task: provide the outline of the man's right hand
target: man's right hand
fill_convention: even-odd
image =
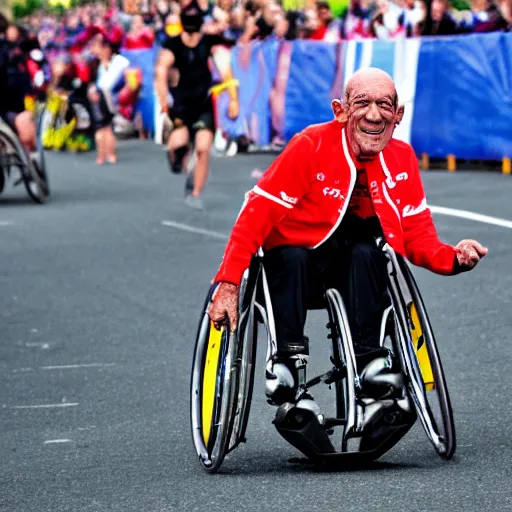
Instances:
[[[214,323],[217,329],[220,329],[221,325],[225,323],[226,317],[229,321],[232,332],[236,330],[238,319],[238,311],[239,287],[231,283],[221,282],[218,287],[214,295],[214,299],[209,306],[207,312],[210,318]]]

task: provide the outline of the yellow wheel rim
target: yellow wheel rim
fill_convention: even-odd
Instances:
[[[410,316],[413,326],[411,330],[411,334],[413,343],[425,386],[427,391],[435,390],[435,383],[430,360],[428,352],[417,311],[413,302],[409,305]]]
[[[208,446],[211,433],[213,416],[215,408],[215,399],[217,387],[217,379],[222,341],[223,328],[220,330],[216,329],[212,321],[210,322],[209,335],[203,374],[202,391],[202,433],[205,446]]]

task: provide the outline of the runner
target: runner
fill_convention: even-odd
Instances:
[[[191,141],[195,149],[196,160],[193,173],[187,181],[185,189],[185,200],[188,205],[197,209],[203,209],[201,195],[208,176],[209,156],[215,132],[215,122],[211,91],[212,77],[208,62],[212,54],[212,47],[219,45],[233,46],[234,42],[217,35],[204,34],[201,29],[208,10],[202,7],[197,0],[182,0],[180,17],[183,28],[183,32],[177,36],[167,38],[160,53],[155,71],[155,87],[161,107],[161,112],[170,116],[173,126],[168,145],[170,167],[173,173],[181,173],[186,166],[186,159],[189,155]],[[231,119],[235,119],[240,111],[235,87],[227,89],[230,95],[228,114]],[[179,73],[179,80],[176,86],[169,89],[168,82],[169,72],[173,66]],[[173,106],[169,109],[168,98],[169,91],[173,99]]]

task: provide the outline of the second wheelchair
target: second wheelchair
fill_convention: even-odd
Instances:
[[[374,399],[365,392],[357,369],[351,334],[343,300],[338,290],[329,288],[325,293],[331,354],[328,371],[307,381],[304,363],[299,365],[299,386],[294,400],[278,407],[273,423],[282,436],[314,463],[340,463],[376,460],[393,447],[410,429],[418,418],[438,454],[445,459],[452,458],[456,446],[454,421],[448,390],[435,339],[421,295],[407,262],[388,245],[379,240],[377,244],[387,257],[389,307],[384,311],[381,326],[381,345],[388,347],[401,368],[394,386],[401,389],[399,396],[395,394]],[[206,299],[197,334],[192,372],[190,401],[192,438],[201,466],[208,472],[218,472],[226,455],[245,440],[254,383],[258,323],[264,324],[267,337],[267,365],[277,352],[273,310],[263,262],[263,254],[261,250],[244,274],[240,287],[239,318],[236,330],[230,333],[229,325],[217,331],[206,311],[216,288],[212,286]],[[323,383],[335,388],[335,417],[326,417],[313,408],[301,406],[310,388]],[[341,429],[341,441],[338,450],[332,442],[335,429]]]
[[[14,168],[18,172],[19,176],[14,185],[23,184],[30,198],[37,203],[45,203],[50,193],[44,151],[41,138],[42,114],[37,117],[37,143],[36,150],[31,154],[29,154],[14,131],[4,120],[0,118],[0,193],[3,191],[6,180],[12,176]]]

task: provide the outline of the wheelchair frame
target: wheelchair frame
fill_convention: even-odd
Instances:
[[[374,440],[368,433],[376,418],[382,417],[382,401],[360,399],[361,383],[357,370],[350,329],[343,300],[338,290],[331,288],[325,293],[332,346],[332,370],[305,382],[305,373],[299,373],[299,386],[295,402],[283,404],[278,408],[274,423],[279,433],[311,461],[320,463],[376,460],[395,445],[410,429],[418,416],[429,440],[442,458],[450,459],[455,451],[455,430],[450,400],[436,343],[423,301],[407,261],[379,239],[376,244],[388,257],[388,292],[392,304],[384,311],[381,333],[381,344],[387,335],[391,338],[394,352],[400,363],[404,386],[404,396],[400,400],[403,410],[408,410],[407,421],[398,421],[395,427]],[[217,287],[211,287],[205,302],[196,340],[191,381],[191,425],[193,442],[202,467],[209,472],[218,472],[226,455],[244,442],[253,390],[258,321],[263,323],[267,334],[267,366],[277,351],[273,311],[263,261],[261,249],[244,274],[240,287],[239,320],[235,331],[231,333],[228,324],[218,332],[205,312]],[[335,386],[336,402],[336,418],[329,418],[296,408],[296,404],[308,389],[320,383]],[[426,380],[438,398],[441,410],[441,422],[436,421],[428,399]],[[342,427],[341,452],[336,451],[328,437],[334,427]],[[349,446],[358,442],[360,447],[351,451]],[[388,399],[387,407],[393,406]]]
[[[41,139],[41,123],[42,117],[39,113],[36,123],[36,136],[37,144],[35,162],[32,156],[28,154],[17,135],[3,119],[0,119],[0,171],[2,174],[1,178],[5,184],[5,176],[10,176],[12,168],[15,167],[19,170],[20,178],[13,184],[16,186],[23,182],[26,190],[30,198],[36,203],[43,204],[47,199],[50,193],[45,160],[44,150]]]

